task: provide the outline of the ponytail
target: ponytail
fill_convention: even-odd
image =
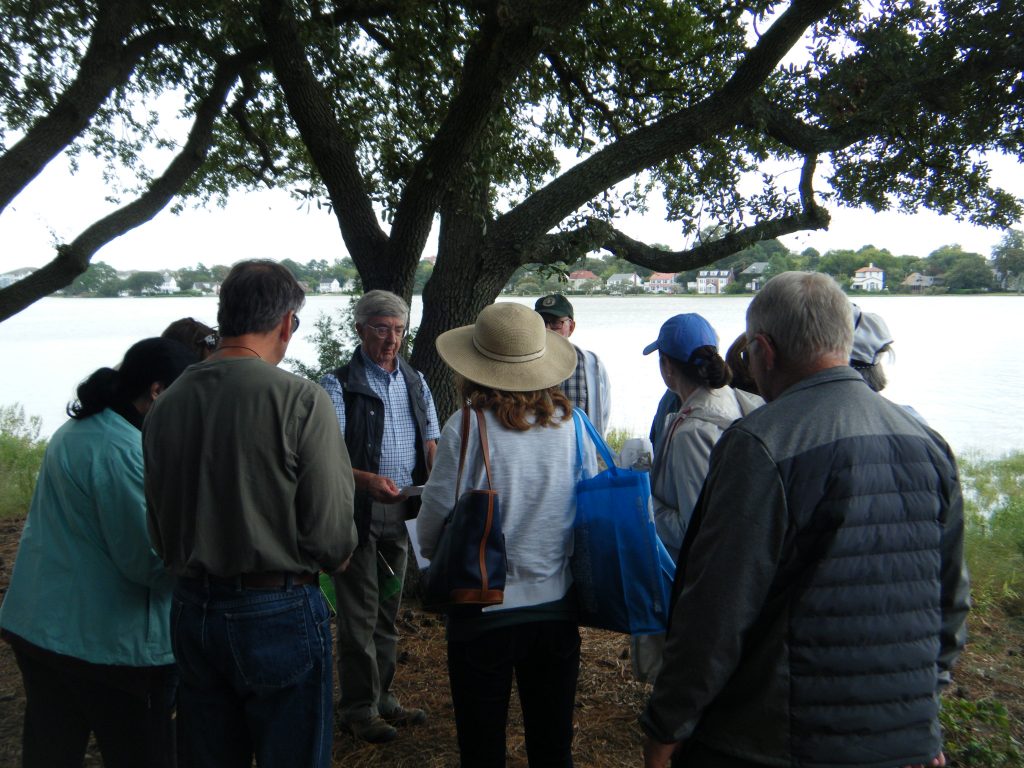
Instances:
[[[67,406],[67,414],[74,419],[84,419],[101,412],[107,408],[112,408],[122,413],[126,412],[134,401],[148,391],[155,382],[167,387],[190,365],[198,361],[198,355],[180,342],[163,338],[149,338],[134,344],[126,353],[122,362],[117,369],[106,367],[98,369],[80,384],[76,392],[77,399]]]

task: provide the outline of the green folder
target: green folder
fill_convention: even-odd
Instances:
[[[328,605],[332,615],[337,615],[337,602],[335,590],[332,578],[326,572],[319,572],[319,587]]]

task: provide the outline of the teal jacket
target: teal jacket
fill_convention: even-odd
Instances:
[[[150,545],[146,523],[141,435],[138,429],[109,409],[83,420],[66,422],[54,435],[45,453],[7,592],[0,613],[0,627],[41,648],[97,664],[153,666],[173,663],[169,632],[172,579]]]

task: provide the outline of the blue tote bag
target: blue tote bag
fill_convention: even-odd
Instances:
[[[610,449],[585,414],[578,408],[572,412],[576,430],[579,465],[583,466],[583,431],[586,430],[608,468],[590,478],[584,468],[576,490],[576,514],[574,526],[574,552],[571,559],[571,568],[576,588],[582,625],[634,635],[656,634],[666,631],[675,564],[656,533],[651,496],[649,473],[617,467]]]

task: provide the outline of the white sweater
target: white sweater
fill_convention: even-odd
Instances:
[[[505,429],[488,410],[485,412],[493,483],[499,494],[508,565],[504,603],[484,610],[501,610],[542,604],[563,598],[572,583],[569,561],[572,551],[572,528],[575,515],[575,486],[581,471],[578,461],[575,429],[571,420],[550,427],[534,427],[524,432]],[[433,555],[446,517],[455,506],[462,414],[456,411],[443,427],[433,468],[424,490],[416,528],[422,553],[427,559]],[[486,475],[482,459],[475,414],[471,414],[469,443],[460,493],[472,488],[486,488]],[[590,473],[597,471],[594,446],[584,434],[584,460]]]

